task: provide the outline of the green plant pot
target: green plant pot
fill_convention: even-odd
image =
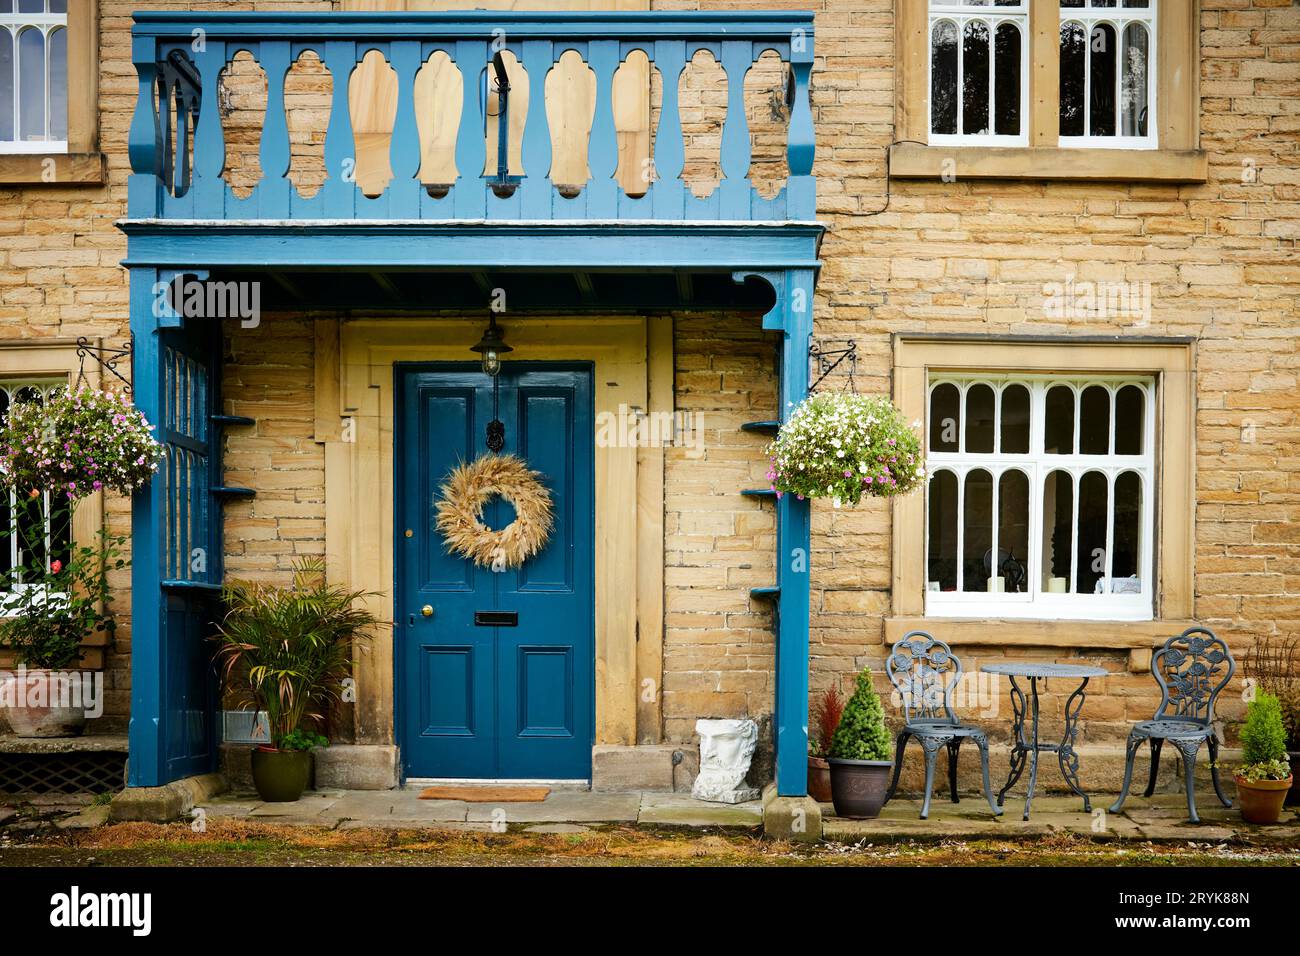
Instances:
[[[251,753],[251,770],[256,789],[263,802],[291,802],[299,800],[310,780],[313,763],[313,757],[310,751],[281,751],[255,747]]]

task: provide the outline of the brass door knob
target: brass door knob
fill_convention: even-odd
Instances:
[[[421,613],[424,617],[428,618],[433,616],[434,610],[431,605],[425,604],[421,609]]]

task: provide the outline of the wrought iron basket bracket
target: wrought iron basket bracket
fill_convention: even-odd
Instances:
[[[855,340],[812,339],[809,346],[811,384],[809,394],[815,393],[823,381],[834,374],[847,375],[847,390],[856,391],[855,375],[857,358]],[[844,370],[837,372],[841,365],[845,366]]]
[[[133,345],[129,341],[122,347],[114,348],[95,345],[84,335],[77,339],[75,353],[79,363],[77,376],[73,388],[78,388],[88,383],[85,373],[87,359],[92,359],[102,369],[122,383],[122,389],[125,394],[131,395],[133,391],[131,381],[120,372],[117,366],[119,362],[126,358],[129,367],[133,351]]]

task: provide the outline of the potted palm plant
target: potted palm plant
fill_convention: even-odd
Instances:
[[[363,645],[367,630],[378,621],[358,604],[366,593],[326,584],[323,563],[313,560],[298,563],[290,587],[240,581],[226,586],[223,592],[228,609],[217,630],[218,657],[226,690],[266,716],[272,741],[253,750],[251,758],[252,779],[261,798],[272,803],[298,800],[312,778],[312,749],[328,742],[303,722],[321,723],[329,702],[339,699],[344,682],[351,674],[353,645]]]
[[[820,803],[832,802],[830,766],[826,759],[834,733],[839,724],[846,703],[837,685],[832,684],[817,697],[811,709],[811,720],[808,763],[808,794]]]
[[[1243,766],[1235,778],[1238,790],[1242,817],[1248,823],[1269,824],[1278,823],[1286,795],[1293,783],[1291,770],[1287,760],[1286,741],[1281,708],[1277,697],[1267,693],[1258,693],[1248,706],[1246,723],[1242,731]]]
[[[81,735],[91,713],[100,706],[91,672],[77,669],[83,657],[82,645],[87,638],[102,631],[112,641],[115,631],[111,594],[107,586],[107,572],[127,565],[121,554],[125,538],[101,531],[96,546],[46,548],[46,527],[55,528],[55,542],[70,525],[71,507],[58,508],[47,525],[43,497],[37,492],[19,503],[13,523],[0,537],[6,548],[8,536],[16,536],[21,563],[4,578],[0,600],[0,646],[12,651],[19,668],[0,677],[0,701],[12,732],[19,737],[49,738]]]
[[[872,818],[878,815],[885,802],[892,766],[890,737],[885,724],[883,708],[872,683],[870,669],[865,669],[857,675],[855,692],[849,700],[831,739],[829,758],[833,808],[838,816],[859,819]]]

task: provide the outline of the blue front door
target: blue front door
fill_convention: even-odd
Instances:
[[[504,362],[494,403],[493,382],[473,364],[398,365],[395,391],[400,401],[396,442],[396,648],[397,722],[405,776],[453,778],[582,779],[590,778],[594,699],[594,483],[592,373],[589,365]],[[435,526],[438,489],[453,467],[487,452],[485,438],[494,410],[505,427],[505,453],[517,454],[541,475],[554,504],[554,528],[545,549],[519,568],[496,573],[447,552]],[[514,519],[513,508],[497,497],[483,511],[486,526],[499,529]]]

